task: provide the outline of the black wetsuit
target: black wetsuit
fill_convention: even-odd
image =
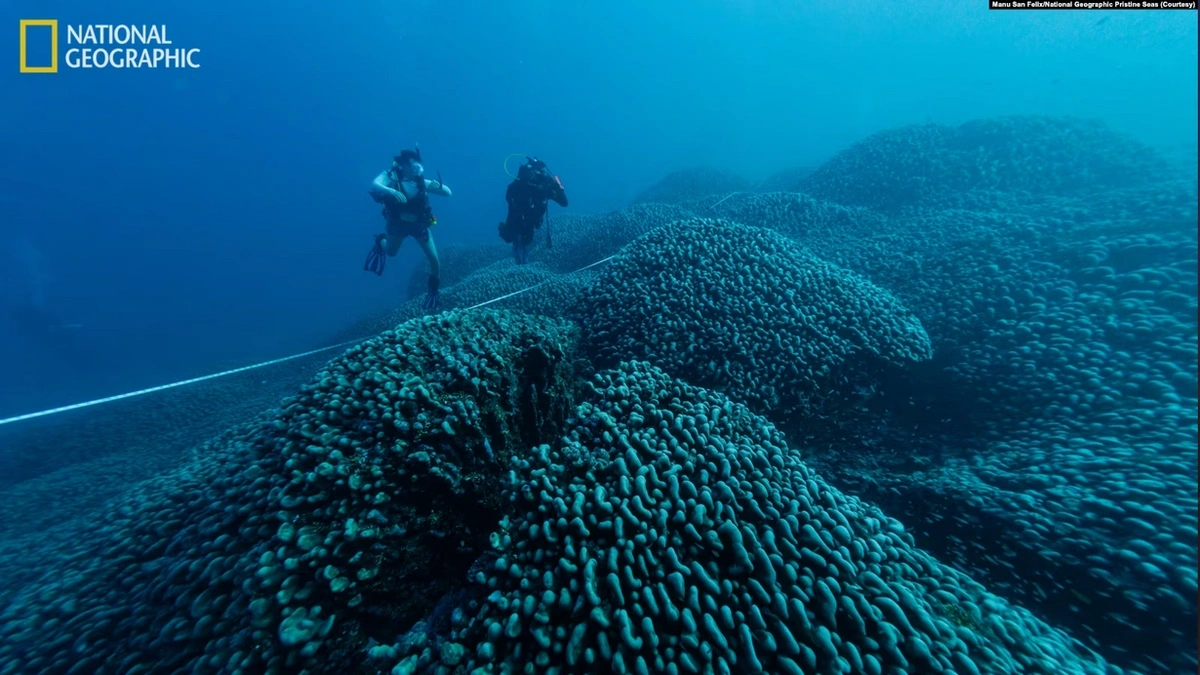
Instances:
[[[548,175],[536,176],[532,180],[518,179],[511,182],[506,191],[506,199],[508,206],[507,218],[500,228],[500,236],[508,243],[519,242],[527,246],[532,243],[535,229],[540,228],[548,208],[548,200],[552,199],[562,207],[567,207],[568,201],[565,192],[560,183]]]

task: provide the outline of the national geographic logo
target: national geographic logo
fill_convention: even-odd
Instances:
[[[168,37],[167,25],[87,24],[67,24],[66,29],[66,49],[62,53],[61,63],[70,69],[195,69],[200,67],[198,48],[176,47]],[[59,23],[57,19],[20,19],[20,73],[59,73],[60,54]]]

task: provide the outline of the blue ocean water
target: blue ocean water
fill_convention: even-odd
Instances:
[[[4,7],[5,20],[58,19],[59,73],[4,71],[0,179],[0,527],[1,672],[588,672],[1188,672],[1196,670],[1196,303],[1197,23],[1195,10],[988,10],[986,2],[478,3],[258,3],[250,7],[15,2]],[[443,178],[453,195],[432,197],[441,262],[441,313],[422,309],[428,262],[411,239],[378,277],[361,265],[383,221],[367,190],[394,155],[419,143],[427,178]],[[173,45],[197,49],[198,69],[69,68],[69,25],[163,25]],[[542,157],[569,194],[520,266],[496,232],[519,155]],[[216,379],[29,419],[12,418],[279,359],[345,341],[354,344]],[[46,63],[48,28],[32,27],[26,61]],[[15,25],[0,52],[19,55]]]
[[[615,209],[673,169],[707,164],[756,178],[790,166],[813,165],[873,131],[912,122],[954,123],[993,114],[1060,113],[1099,118],[1154,145],[1174,147],[1196,142],[1194,28],[1187,13],[1119,12],[1106,16],[1068,12],[986,12],[970,3],[854,3],[796,8],[789,3],[712,3],[692,12],[685,3],[579,12],[537,3],[448,6],[421,2],[354,9],[267,3],[229,15],[209,8],[126,2],[114,8],[68,3],[57,7],[64,23],[162,23],[173,41],[201,49],[198,71],[76,71],[38,78],[6,70],[5,147],[5,304],[25,303],[35,286],[61,320],[86,326],[82,339],[98,363],[85,375],[57,366],[61,358],[4,326],[4,380],[3,410],[16,414],[303,349],[350,319],[394,300],[396,288],[357,273],[376,213],[363,188],[399,149],[418,141],[457,195],[440,206],[444,241],[489,241],[504,210],[502,158],[517,151],[551,158],[581,211]],[[13,2],[10,20],[47,13],[42,5]],[[405,265],[421,260],[406,250]]]

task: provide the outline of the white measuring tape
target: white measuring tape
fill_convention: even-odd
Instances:
[[[748,191],[743,191],[733,192],[726,196],[709,207],[701,213],[705,213],[732,197],[739,194],[748,194],[756,191],[769,180],[769,177],[752,188]]]
[[[290,356],[199,377],[122,394],[70,405],[17,416],[0,420],[0,425],[12,423],[129,398],[226,376],[284,362],[364,341],[370,338],[363,338],[333,345]]]
[[[553,277],[528,287],[466,308],[464,311],[478,308],[512,297],[516,296],[535,289],[543,285],[558,280]],[[617,256],[613,255],[597,261],[573,271],[563,276],[569,276],[609,261]]]
[[[16,416],[0,420],[0,425],[4,425],[97,405],[157,392],[261,368],[363,342],[376,336],[369,336],[332,345],[294,355],[194,378],[117,395],[41,411]],[[535,289],[556,279],[548,279],[528,287],[466,308],[460,311],[476,309]],[[609,261],[616,256],[609,256],[564,275],[569,276]]]
[[[144,395],[261,368],[366,341],[375,335],[336,344],[294,355],[194,378],[117,395],[3,419],[0,419],[0,425],[8,424]],[[472,310],[528,292],[557,279],[551,278],[523,289],[465,308],[461,311]],[[563,276],[569,276],[607,262],[617,256],[613,255],[587,265],[571,272]],[[705,213],[731,197],[743,192],[734,192],[704,210]],[[767,181],[765,180],[752,190],[755,190]]]

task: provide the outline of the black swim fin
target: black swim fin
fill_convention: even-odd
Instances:
[[[384,272],[386,259],[386,255],[382,243],[386,236],[385,234],[378,234],[375,238],[375,242],[372,248],[369,252],[364,265],[364,271],[374,272],[378,276]]]

